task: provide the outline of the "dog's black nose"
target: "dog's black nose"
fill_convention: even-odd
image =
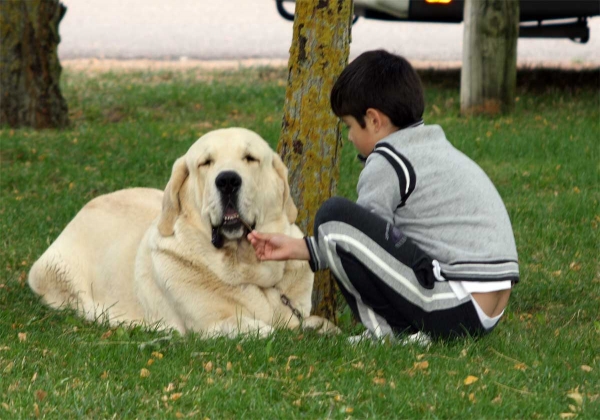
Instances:
[[[224,171],[219,174],[216,179],[215,182],[217,189],[223,193],[232,194],[238,191],[242,184],[242,180],[240,176],[236,172],[232,171]]]

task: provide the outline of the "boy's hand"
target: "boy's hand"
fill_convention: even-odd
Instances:
[[[295,260],[309,260],[309,252],[303,239],[293,238],[283,234],[260,233],[256,231],[253,231],[248,234],[247,238],[255,249],[255,253],[257,258],[262,261],[269,260],[277,260],[277,261],[294,259]]]

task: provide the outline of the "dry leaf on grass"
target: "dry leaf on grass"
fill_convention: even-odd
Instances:
[[[528,368],[527,367],[523,362],[522,364],[521,362],[514,365],[514,369],[524,371]]]
[[[579,393],[578,389],[576,389],[571,392],[567,394],[567,397],[575,402],[576,405],[577,403],[577,406],[582,406],[583,404],[583,396]]]
[[[470,385],[478,381],[479,378],[475,376],[470,375],[466,377],[463,382],[464,382],[464,385]]]
[[[386,379],[381,377],[377,377],[373,378],[373,383],[377,385],[385,385],[386,383]]]
[[[585,372],[590,372],[594,369],[590,366],[586,365],[583,365],[579,368]]]
[[[42,390],[37,390],[35,393],[36,399],[41,402],[42,401],[47,397],[47,392]]]
[[[423,361],[421,362],[415,362],[413,365],[413,369],[416,370],[426,370],[429,366],[429,365],[428,361]]]
[[[149,377],[151,373],[150,372],[148,369],[142,368],[140,371],[140,376],[141,378],[145,378]]]
[[[27,339],[27,333],[18,333],[18,338],[19,342],[25,342]]]
[[[573,412],[569,413],[560,413],[559,416],[561,419],[574,418],[576,415],[576,413],[572,413]]]
[[[175,401],[179,399],[180,399],[183,394],[181,393],[174,393],[170,395],[169,398],[171,401]]]

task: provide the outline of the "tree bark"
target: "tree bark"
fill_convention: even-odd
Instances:
[[[493,115],[513,111],[516,86],[517,43],[519,28],[519,1],[493,0],[466,0],[464,8],[464,24],[463,53],[461,79],[461,111],[463,115],[484,113]]]
[[[0,125],[7,124],[12,127],[30,126],[37,129],[46,128],[61,128],[69,125],[67,104],[60,91],[59,82],[62,69],[58,60],[57,49],[60,40],[58,26],[66,11],[65,7],[57,0],[26,0],[6,1],[2,0],[0,6],[0,35],[1,41],[0,64]]]
[[[339,160],[341,149],[341,125],[339,120],[331,111],[329,99],[331,88],[348,61],[353,5],[351,0],[304,0],[296,2],[293,36],[288,65],[288,78],[281,135],[277,149],[289,169],[291,193],[299,210],[298,224],[304,233],[313,234],[314,216],[320,205],[335,193],[339,176]],[[335,320],[335,282],[329,272],[316,273],[312,300],[314,313]]]

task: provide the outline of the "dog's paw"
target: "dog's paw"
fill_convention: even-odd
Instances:
[[[320,334],[338,334],[342,331],[334,324],[328,320],[319,316],[313,315],[308,317],[303,320],[302,329],[311,329],[316,331]]]

